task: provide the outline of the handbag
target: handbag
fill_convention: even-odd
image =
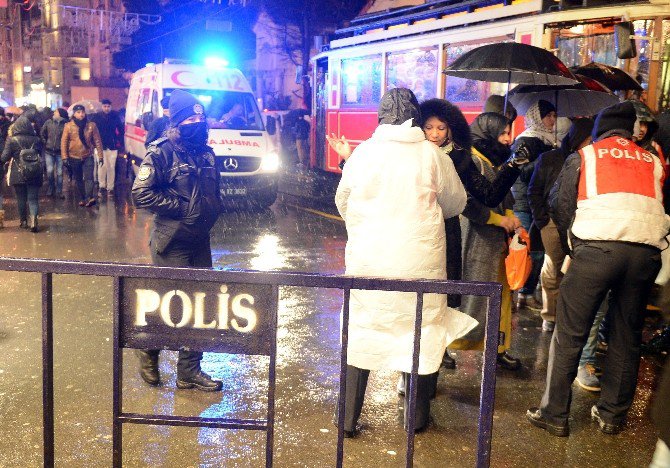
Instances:
[[[531,244],[528,232],[523,228],[519,228],[510,241],[508,247],[508,254],[505,259],[506,275],[510,290],[516,290],[521,288],[526,282],[532,270],[532,263],[530,255]]]

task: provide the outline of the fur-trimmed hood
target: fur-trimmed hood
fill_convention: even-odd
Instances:
[[[457,145],[469,151],[472,144],[472,140],[470,132],[470,128],[463,114],[458,107],[446,100],[436,98],[425,101],[420,104],[421,117],[422,117],[421,125],[422,129],[425,121],[431,117],[435,117],[447,124],[451,132],[452,141]]]

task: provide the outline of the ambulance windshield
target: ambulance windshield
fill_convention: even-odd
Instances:
[[[262,121],[253,95],[249,93],[216,90],[194,89],[184,90],[192,94],[204,105],[208,123],[210,128],[215,129],[254,130],[260,131],[264,130]],[[173,89],[165,89],[165,95],[169,96]]]

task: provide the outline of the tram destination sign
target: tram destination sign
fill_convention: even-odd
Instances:
[[[123,278],[121,292],[121,346],[126,348],[188,350],[238,354],[269,355],[271,342],[275,338],[272,328],[273,306],[273,294],[271,285],[256,285],[232,283],[224,284],[219,283],[139,278]]]

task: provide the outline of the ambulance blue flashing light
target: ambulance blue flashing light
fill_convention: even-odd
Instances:
[[[209,57],[205,58],[204,63],[207,68],[218,69],[222,69],[228,67],[229,63],[229,61],[220,57]]]

